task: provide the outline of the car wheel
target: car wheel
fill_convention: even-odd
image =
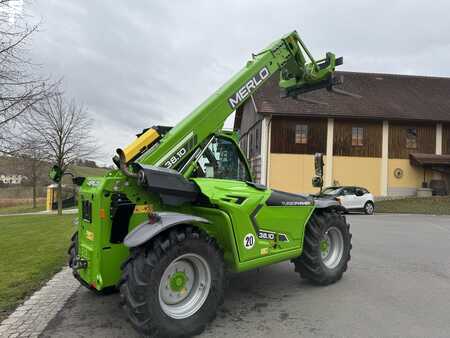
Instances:
[[[367,202],[366,202],[364,206],[364,210],[365,214],[370,215],[372,215],[374,212],[374,206],[373,202],[369,201]]]

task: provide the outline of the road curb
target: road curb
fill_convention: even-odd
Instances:
[[[80,286],[78,282],[72,275],[71,268],[65,267],[59,272],[40,289],[36,292],[20,306],[6,319],[0,325],[0,337],[38,337],[44,330],[49,323],[63,307],[66,302],[75,292]]]
[[[433,214],[415,213],[396,213],[380,212],[376,212],[375,215],[384,216],[424,216],[429,217],[427,216],[434,217],[445,217],[450,218],[450,214]]]

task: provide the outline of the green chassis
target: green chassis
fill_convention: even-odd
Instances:
[[[272,190],[268,189],[263,190],[243,181],[208,178],[192,178],[203,194],[211,201],[211,206],[198,206],[194,204],[187,204],[176,207],[170,207],[163,205],[154,193],[144,191],[132,178],[126,177],[119,171],[111,171],[103,177],[87,178],[83,183],[80,190],[80,215],[78,231],[78,259],[87,262],[87,267],[77,269],[77,274],[84,284],[99,290],[116,285],[121,276],[121,265],[129,256],[129,249],[122,243],[111,243],[112,222],[111,207],[111,198],[118,192],[126,196],[134,206],[133,212],[129,220],[129,231],[148,220],[148,209],[159,211],[172,211],[206,218],[210,223],[194,223],[217,240],[223,250],[225,263],[231,270],[239,272],[291,259],[301,255],[305,225],[314,210],[313,202],[306,202],[298,206],[267,206],[266,202],[272,194]],[[233,142],[242,159],[244,159],[234,139],[226,134],[219,136]],[[264,235],[269,234],[270,238],[258,238],[259,230]],[[86,218],[86,210],[87,205],[92,212]],[[244,243],[252,238],[254,242],[252,246]]]
[[[252,58],[241,70],[182,121],[169,131],[160,133],[152,132],[139,136],[134,146],[118,151],[119,157],[115,162],[121,170],[114,170],[101,177],[86,178],[80,181],[79,205],[78,252],[74,268],[75,274],[83,284],[98,290],[116,286],[121,276],[121,267],[129,255],[129,248],[124,245],[125,236],[139,225],[148,222],[154,212],[169,211],[203,218],[208,222],[188,222],[200,228],[216,239],[223,252],[227,268],[236,271],[243,271],[301,256],[305,227],[315,208],[314,202],[306,197],[301,203],[267,203],[277,193],[251,183],[248,165],[238,146],[236,134],[220,131],[226,118],[242,105],[268,78],[275,74],[280,74],[280,86],[284,91],[284,95],[295,97],[301,93],[322,88],[331,88],[335,83],[334,68],[343,62],[329,52],[323,60],[314,60],[295,31],[278,40]],[[194,177],[198,166],[194,155],[207,144],[213,135],[230,140],[245,167],[246,179],[236,180]],[[138,184],[136,171],[140,167],[149,166],[176,170],[182,178],[197,188],[202,200],[177,205],[169,203],[162,203],[161,195]],[[143,143],[152,135],[159,135],[158,139]],[[311,60],[308,64],[303,53]]]

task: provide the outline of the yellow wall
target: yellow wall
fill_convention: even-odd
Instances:
[[[311,181],[314,174],[314,156],[303,154],[283,154],[271,153],[269,163],[269,180],[268,185],[272,188],[294,193],[317,193],[318,189],[312,187]],[[332,181],[340,185],[352,185],[365,187],[376,196],[380,196],[381,172],[381,158],[333,156],[333,174]],[[423,169],[411,166],[408,159],[389,159],[388,164],[388,188],[393,189],[399,188],[400,192],[404,188],[415,189],[420,187],[423,180]],[[398,179],[394,177],[394,171],[397,167],[403,169],[404,174],[402,178]],[[427,171],[427,182],[433,177],[433,172]]]
[[[312,187],[311,181],[314,174],[314,156],[303,154],[282,154],[270,153],[269,170],[269,186],[276,189],[294,193],[314,193],[319,192],[317,188]],[[333,160],[333,176],[332,181],[336,180],[340,185],[357,185],[365,187],[375,195],[379,195],[380,191],[380,178],[381,158],[339,157],[335,156]],[[326,155],[324,159],[326,164]]]
[[[380,195],[380,182],[381,162],[381,158],[358,157],[336,156],[333,159],[333,181],[336,181],[340,185],[359,186],[367,188],[370,192],[376,196]]]
[[[415,166],[411,166],[409,159],[389,159],[388,166],[388,188],[420,188],[423,180],[423,169]],[[396,168],[401,168],[403,171],[403,178],[398,179],[394,176],[394,172]],[[428,170],[426,176],[427,182],[431,179],[433,174],[431,170]]]
[[[269,180],[268,184],[272,188],[294,193],[317,193],[318,189],[313,187],[311,182],[314,175],[314,155],[298,154],[283,154],[271,153],[269,161]]]

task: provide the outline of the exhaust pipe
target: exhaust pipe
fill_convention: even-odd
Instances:
[[[118,155],[113,158],[113,161],[124,174],[125,176],[134,178],[138,178],[138,174],[136,173],[131,172],[128,168],[127,163],[126,165],[125,155],[122,149],[118,148],[116,151]]]
[[[147,182],[144,171],[141,169],[136,173],[131,172],[128,168],[127,163],[126,165],[125,155],[122,149],[118,148],[116,151],[118,155],[113,158],[113,161],[124,174],[124,175],[128,177],[137,178],[137,181],[138,185],[145,186]]]

